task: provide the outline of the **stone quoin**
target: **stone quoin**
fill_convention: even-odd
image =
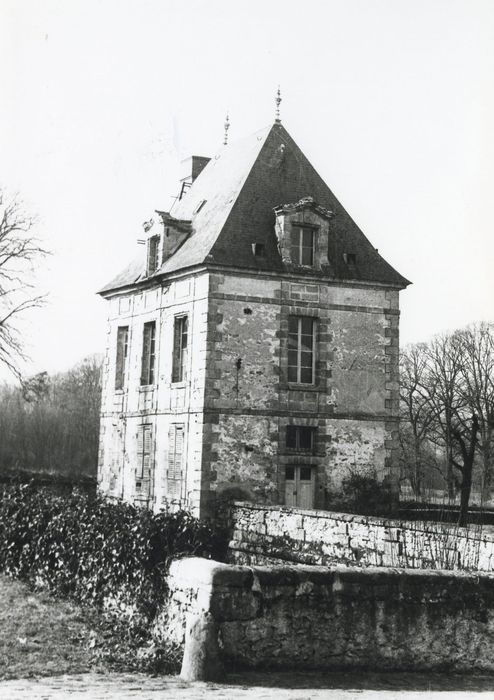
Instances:
[[[278,120],[274,124],[238,142],[225,145],[214,158],[193,156],[186,164],[179,197],[171,212],[158,211],[146,224],[141,256],[99,292],[108,301],[109,317],[102,403],[99,484],[105,494],[156,509],[187,507],[196,515],[212,515],[219,501],[231,498],[310,509],[325,509],[349,470],[376,474],[397,490],[399,292],[410,283],[386,262],[354,222]]]

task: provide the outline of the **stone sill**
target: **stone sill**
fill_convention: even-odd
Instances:
[[[279,390],[283,390],[303,392],[327,392],[327,388],[319,385],[307,384],[289,383],[284,384],[279,384]]]

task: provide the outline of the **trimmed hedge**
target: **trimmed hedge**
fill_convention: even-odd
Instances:
[[[170,558],[185,555],[193,555],[223,559],[227,539],[212,527],[183,511],[171,514],[153,513],[122,502],[110,502],[101,497],[77,493],[67,496],[58,496],[31,484],[4,487],[0,503],[0,570],[12,576],[26,581],[36,588],[46,588],[57,594],[73,597],[82,602],[113,610],[136,626],[148,626],[165,598],[165,574]]]

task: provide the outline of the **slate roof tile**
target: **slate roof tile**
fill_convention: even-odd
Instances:
[[[157,277],[205,263],[211,263],[247,269],[282,271],[283,267],[276,240],[274,208],[310,196],[321,206],[331,211],[329,257],[332,279],[384,283],[402,289],[410,283],[382,258],[312,166],[282,125],[275,123],[238,142],[223,148],[207,165],[171,213],[176,219],[191,220],[193,232],[178,249],[152,276]],[[145,278],[145,250],[139,260],[134,262],[99,292],[103,294],[133,284]],[[254,242],[265,244],[265,257],[255,257],[251,248]],[[345,262],[343,253],[356,254],[356,264],[350,265]]]

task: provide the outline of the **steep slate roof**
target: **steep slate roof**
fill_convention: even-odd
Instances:
[[[234,144],[227,146],[209,162],[182,199],[172,211],[173,217],[192,221],[192,233],[177,251],[154,273],[153,278],[204,263],[209,263],[261,270],[282,271],[283,267],[276,240],[274,207],[310,196],[319,204],[331,211],[329,257],[332,279],[385,283],[402,289],[410,283],[382,258],[348,214],[281,124],[275,123]],[[99,292],[104,293],[133,284],[145,278],[146,255],[143,250],[140,257]],[[253,256],[252,247],[253,242],[265,243],[265,258]],[[349,266],[345,263],[342,253],[356,253],[357,264]],[[198,212],[199,205],[205,202]]]

